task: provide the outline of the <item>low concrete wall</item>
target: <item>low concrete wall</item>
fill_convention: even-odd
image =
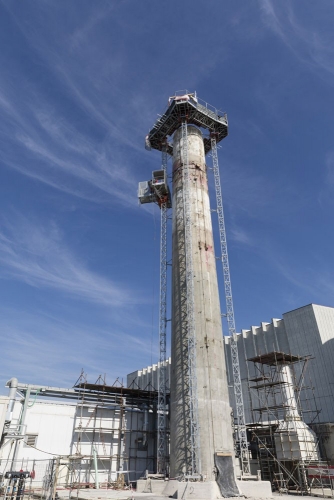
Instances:
[[[244,481],[237,480],[237,485],[242,495],[246,496],[244,497],[269,498],[273,496],[271,488],[271,483],[268,481],[254,481],[242,480]]]
[[[150,493],[178,499],[189,500],[209,500],[222,499],[218,485],[215,481],[199,482],[180,482],[176,480],[171,480],[167,481],[155,479],[141,479],[137,481],[137,492],[142,493]],[[271,489],[271,485],[269,481],[260,481],[236,480],[241,496],[250,497],[256,497],[257,499],[266,498],[271,498],[273,495]]]
[[[163,495],[166,496],[174,498],[177,498],[179,483],[180,482],[174,479],[170,479],[170,480],[166,482],[166,486],[163,492]]]
[[[162,495],[166,487],[167,483],[166,481],[157,479],[140,479],[138,480],[137,481],[137,492],[144,493],[151,493],[159,495]]]
[[[213,500],[221,498],[220,490],[216,481],[207,481],[205,482],[179,482],[178,487],[177,498],[185,500],[187,499],[192,500]]]

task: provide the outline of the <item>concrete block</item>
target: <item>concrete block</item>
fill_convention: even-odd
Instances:
[[[221,498],[220,490],[216,481],[207,481],[205,482],[179,482],[178,487],[177,498],[184,500],[213,500]]]
[[[236,482],[240,492],[247,498],[252,497],[259,499],[260,498],[269,498],[274,496],[271,489],[271,483],[268,481],[261,481],[237,480]]]
[[[174,479],[171,479],[165,483],[165,488],[163,492],[163,495],[171,498],[177,498],[178,489],[179,481],[178,481]]]
[[[137,480],[137,492],[142,493],[150,493],[159,495],[163,495],[163,493],[166,487],[166,481],[157,479],[152,479],[148,478],[150,479],[141,479]]]

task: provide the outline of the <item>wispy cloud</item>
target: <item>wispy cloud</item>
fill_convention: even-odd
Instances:
[[[324,77],[326,73],[332,79],[334,72],[334,39],[332,30],[327,31],[318,26],[314,16],[310,15],[311,24],[307,25],[301,20],[304,16],[296,14],[298,4],[292,1],[280,2],[275,2],[275,0],[259,0],[260,5],[266,26],[274,32],[301,63],[305,65],[310,69],[317,72],[318,75]],[[328,22],[332,17],[333,11],[331,2],[328,2],[328,18],[326,16],[326,8],[323,4],[322,28],[324,22]],[[315,4],[313,7],[320,12]],[[302,8],[304,11],[304,4]]]
[[[252,218],[256,218],[265,216],[263,209],[272,203],[272,197],[274,193],[274,186],[270,181],[260,174],[255,171],[254,168],[246,163],[242,165],[225,158],[221,171],[222,191],[224,202],[231,212],[233,217],[237,214],[245,214]]]
[[[21,382],[69,387],[73,385],[79,375],[82,367],[87,374],[89,382],[94,382],[100,374],[108,373],[107,383],[112,384],[117,377],[122,377],[139,367],[140,359],[145,365],[150,355],[150,343],[136,332],[132,335],[128,333],[119,325],[109,329],[105,327],[83,324],[79,319],[75,321],[66,321],[57,317],[47,316],[44,311],[28,312],[15,310],[1,307],[1,326],[3,342],[2,348],[6,355],[0,367],[0,392],[2,393],[1,385],[12,376],[18,377]],[[117,351],[117,356],[113,356],[113,362],[110,366],[110,356]]]
[[[282,246],[281,241],[274,244],[274,240],[262,235],[260,239],[255,239],[243,227],[234,227],[231,232],[231,239],[241,244],[245,249],[245,255],[250,255],[250,252],[258,258],[255,260],[257,267],[260,261],[264,268],[270,269],[270,279],[274,282],[278,279],[284,282],[277,285],[277,290],[283,290],[282,295],[286,298],[289,303],[289,307],[294,307],[304,301],[328,304],[332,304],[334,300],[334,277],[332,269],[318,261],[318,266],[305,268],[305,259],[299,259],[295,256],[289,255],[286,247]]]
[[[46,228],[37,223],[22,217],[17,217],[14,221],[6,220],[0,233],[0,261],[2,265],[1,274],[3,278],[7,277],[19,280],[34,287],[54,289],[73,297],[102,305],[115,306],[119,307],[137,303],[142,300],[137,297],[121,283],[112,281],[89,269],[86,263],[80,259],[67,247],[61,232],[55,223],[50,223]]]
[[[90,138],[82,133],[41,99],[31,101],[29,105],[23,103],[2,91],[0,102],[4,115],[4,119],[1,128],[2,136],[7,138],[7,143],[4,147],[2,160],[4,164],[24,174],[70,194],[97,202],[111,203],[115,200],[127,206],[136,206],[136,182],[118,149],[114,149],[111,144],[98,143],[94,144]],[[15,127],[15,133],[7,126],[6,119]]]
[[[23,174],[72,195],[100,203],[111,204],[117,202],[129,207],[136,207],[136,192],[137,186],[136,169],[139,153],[145,154],[143,144],[144,128],[137,125],[143,118],[140,111],[146,108],[142,102],[141,110],[136,110],[125,104],[131,102],[132,96],[128,94],[122,81],[126,76],[119,66],[122,58],[118,51],[109,51],[105,55],[106,45],[92,45],[90,39],[91,32],[98,33],[100,23],[104,22],[115,6],[100,7],[92,16],[83,17],[84,21],[78,30],[61,33],[63,37],[42,37],[47,25],[52,32],[55,26],[49,9],[38,11],[33,23],[23,19],[15,10],[5,5],[34,57],[37,66],[31,68],[32,77],[27,79],[20,65],[12,65],[9,72],[4,61],[0,82],[0,108],[4,114],[0,128],[3,145],[2,163]],[[37,78],[41,66],[45,84],[41,84]],[[61,15],[62,7],[56,8],[57,14]],[[73,28],[81,25],[73,22]]]
[[[256,243],[253,237],[246,231],[241,227],[234,226],[231,228],[230,235],[232,240],[238,243],[240,243],[244,246],[254,246]]]
[[[334,181],[334,151],[329,151],[326,155],[324,160],[321,179],[322,183],[318,196],[319,205],[324,207],[327,211],[328,205],[333,205]]]
[[[334,152],[332,151],[327,154],[325,163],[326,169],[326,173],[325,180],[328,185],[332,188],[334,188]]]

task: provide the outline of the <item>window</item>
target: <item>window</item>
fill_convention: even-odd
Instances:
[[[140,437],[136,440],[137,444],[138,451],[146,451],[148,448],[148,444],[144,437]]]
[[[38,434],[26,434],[24,438],[24,446],[27,447],[36,446]]]

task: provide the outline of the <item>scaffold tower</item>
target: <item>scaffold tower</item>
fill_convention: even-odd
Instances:
[[[183,160],[183,201],[185,236],[186,285],[186,301],[187,323],[188,359],[188,392],[187,396],[190,415],[190,430],[191,442],[190,446],[191,458],[191,475],[194,477],[201,475],[200,445],[198,414],[197,387],[196,352],[196,336],[194,316],[194,272],[192,258],[192,246],[190,196],[190,177],[189,173],[187,121],[186,118],[182,123],[182,149],[181,156]]]
[[[226,305],[226,315],[229,334],[231,338],[230,344],[231,348],[232,367],[233,377],[233,384],[236,408],[237,428],[240,450],[242,471],[245,475],[250,474],[250,469],[248,445],[245,418],[240,369],[234,311],[228,253],[224,213],[218,160],[216,136],[214,132],[211,135],[212,158],[215,188],[220,241],[221,257],[223,271]]]
[[[167,335],[167,234],[168,210],[171,207],[171,202],[170,193],[167,181],[168,149],[168,145],[165,137],[162,141],[161,150],[162,157],[161,164],[161,170],[153,171],[151,180],[139,183],[139,188],[138,195],[140,203],[156,203],[160,208],[161,221],[160,242],[160,284],[159,307],[159,359],[158,392],[158,402],[157,411],[158,415],[157,458],[157,473],[165,475],[168,473],[167,424],[166,414],[167,408],[166,371],[167,345],[166,339]]]
[[[166,410],[167,401],[166,398],[166,357],[167,359],[166,344],[167,312],[167,235],[168,201],[165,196],[161,201],[160,205],[161,213],[161,228],[160,251],[160,304],[159,327],[159,358],[160,366],[159,371],[158,394],[158,438],[157,461],[157,473],[167,475],[167,433]],[[168,155],[166,145],[162,148],[162,169],[167,179],[167,169]]]

